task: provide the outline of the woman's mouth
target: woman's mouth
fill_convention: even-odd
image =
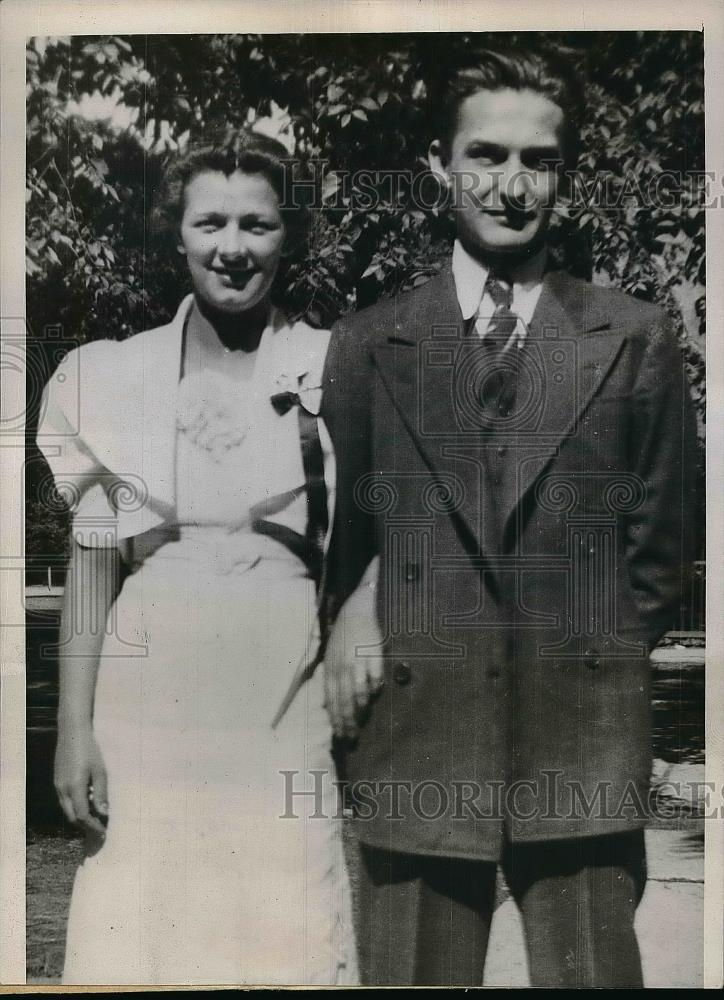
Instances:
[[[246,284],[256,272],[256,268],[241,268],[237,269],[227,268],[214,268],[213,271],[223,282],[234,286],[242,286]]]

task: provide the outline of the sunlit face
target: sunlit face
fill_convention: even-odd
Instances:
[[[562,134],[564,118],[561,108],[540,93],[530,90],[503,89],[494,91],[481,90],[465,99],[460,105],[456,130],[446,157],[438,140],[430,146],[430,166],[450,184],[454,200],[458,236],[463,246],[476,256],[508,254],[514,255],[532,251],[541,243],[548,225],[555,194],[557,177],[556,162],[562,160]]]
[[[279,265],[285,238],[285,230],[276,193],[265,176],[238,171],[228,176],[219,171],[207,171],[195,175],[184,190],[185,207],[181,223],[179,249],[186,257],[196,296],[216,311],[230,315],[246,313],[267,299]]]

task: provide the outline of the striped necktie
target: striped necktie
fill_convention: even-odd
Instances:
[[[512,283],[505,277],[491,272],[488,277],[485,288],[495,307],[492,317],[479,316],[475,324],[478,335],[484,340],[490,339],[496,341],[503,348],[510,347],[509,343],[517,327],[518,317],[512,310]]]
[[[510,414],[515,400],[517,377],[515,354],[511,349],[517,342],[518,317],[512,310],[512,283],[504,276],[491,272],[487,279],[486,290],[495,307],[492,316],[478,316],[475,323],[475,330],[481,340],[485,373],[479,392],[480,401],[485,411],[492,416],[506,419]]]

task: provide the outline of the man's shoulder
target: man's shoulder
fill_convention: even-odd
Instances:
[[[427,304],[439,295],[444,278],[442,274],[436,274],[423,284],[417,287],[403,291],[343,317],[336,322],[332,329],[333,337],[351,337],[359,341],[372,342],[392,336],[427,308]]]
[[[667,320],[666,312],[661,306],[633,295],[615,286],[602,284],[575,277],[564,271],[556,272],[555,280],[560,288],[564,289],[566,297],[582,305],[588,314],[608,318],[614,326],[624,326],[628,328],[643,328],[665,324]]]

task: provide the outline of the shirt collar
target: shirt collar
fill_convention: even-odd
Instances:
[[[476,314],[480,305],[490,269],[466,251],[458,239],[455,239],[452,257],[452,269],[457,296],[463,318],[467,320]],[[544,245],[537,253],[527,260],[511,269],[510,274],[513,281],[514,298],[517,290],[528,291],[540,284],[545,270],[547,259],[547,249]]]

